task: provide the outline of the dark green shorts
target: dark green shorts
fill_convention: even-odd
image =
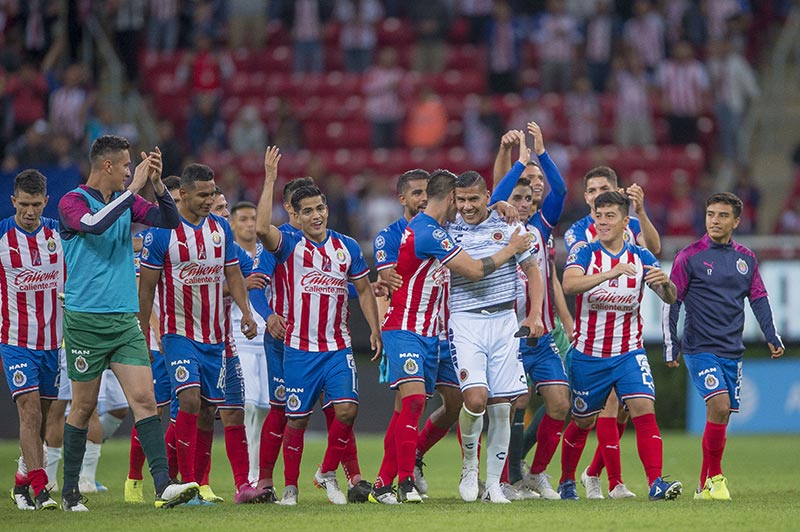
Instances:
[[[110,362],[139,366],[150,366],[149,352],[136,313],[110,313],[106,314],[88,313],[64,310],[63,329],[68,376],[70,380],[87,382],[99,377],[102,372],[109,367]]]

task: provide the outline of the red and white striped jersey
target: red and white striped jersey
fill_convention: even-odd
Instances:
[[[296,234],[281,232],[281,242],[275,253],[277,262],[285,264],[287,304],[285,344],[298,350],[310,352],[335,351],[350,347],[351,341],[348,321],[349,317],[348,300],[348,280],[357,280],[367,276],[369,270],[359,246],[355,239],[328,229],[326,239],[319,245],[305,238],[302,233]]]
[[[237,264],[239,259],[234,244],[234,238],[229,224],[225,219],[212,214],[202,220],[199,225],[192,225],[182,218],[181,223],[175,230],[153,228],[145,235],[141,258],[142,267],[163,270],[158,287],[159,304],[162,311],[160,318],[161,335],[176,334],[201,343],[216,344],[225,341],[224,326],[223,282],[225,278],[225,267]]]
[[[65,271],[64,258],[56,220],[42,218],[40,227],[33,233],[26,232],[16,224],[13,216],[0,222],[0,343],[36,350],[59,349],[62,339],[62,306],[58,299],[58,294],[64,291]]]
[[[549,266],[549,253],[554,250],[555,244],[549,227],[540,215],[535,218],[539,224],[526,224],[528,231],[534,235],[532,252],[536,259],[541,274],[544,290],[542,313],[542,321],[546,333],[551,332],[555,327],[551,285],[548,278],[552,273]],[[517,266],[518,277],[520,281],[516,301],[516,310],[519,323],[525,320],[531,309],[531,301],[528,295],[528,279],[521,267]],[[546,232],[541,229],[542,225],[547,228]]]
[[[639,309],[643,292],[644,265],[661,267],[651,252],[642,247],[625,243],[619,254],[613,256],[598,242],[593,242],[572,251],[566,262],[565,269],[580,268],[587,275],[593,275],[610,270],[620,262],[634,265],[637,274],[632,277],[624,276],[606,281],[576,297],[576,311],[573,347],[586,355],[605,358],[619,355],[643,348],[642,339],[642,322]]]

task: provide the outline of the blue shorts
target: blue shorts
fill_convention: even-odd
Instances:
[[[159,351],[151,350],[151,355],[153,359],[151,367],[153,376],[155,399],[158,407],[162,407],[169,403],[172,397],[172,388],[164,356]]]
[[[739,412],[742,375],[742,359],[731,359],[722,357],[709,353],[699,353],[683,356],[690,377],[695,387],[705,401],[719,394],[728,393],[730,400],[730,411]]]
[[[444,386],[458,388],[460,389],[460,386],[453,362],[452,356],[450,352],[450,342],[446,339],[439,339],[439,350],[438,365],[435,386]]]
[[[391,389],[397,389],[399,385],[412,382],[420,382],[424,384],[426,395],[430,396],[434,393],[439,362],[439,338],[425,336],[406,330],[389,330],[382,333],[389,373],[389,381]]]
[[[19,396],[31,392],[38,391],[42,399],[54,400],[58,398],[60,369],[59,362],[59,350],[36,350],[5,344],[0,344],[0,355],[11,395],[14,400]]]
[[[269,404],[280,407],[285,405],[286,401],[284,374],[284,342],[275,338],[267,331],[264,335],[264,344],[267,360],[267,369],[269,385]]]
[[[176,396],[172,396],[170,400],[170,422],[174,423],[176,421],[179,409],[179,402]]]
[[[223,403],[219,405],[219,409],[244,409],[244,390],[242,369],[238,356],[226,358],[225,381],[225,399]]]
[[[520,351],[525,372],[535,387],[537,393],[540,386],[559,385],[565,386],[569,385],[565,368],[556,344],[550,333],[539,338],[536,347],[528,346],[525,338],[520,339]]]
[[[307,416],[312,412],[315,405],[324,389],[324,403],[358,403],[358,377],[354,358],[351,348],[335,351],[311,352],[301,351],[284,345],[284,367],[286,386],[286,415],[295,418]]]
[[[185,389],[193,387],[200,387],[200,393],[202,398],[211,403],[220,403],[224,401],[224,343],[212,344],[205,344],[174,334],[167,334],[162,337],[162,346],[173,390],[176,396]]]
[[[571,382],[572,394],[572,412],[575,417],[590,417],[601,411],[612,388],[615,388],[621,402],[634,398],[647,398],[655,401],[655,388],[647,356],[643,349],[608,358],[593,357],[577,351],[573,346],[570,350],[572,356],[571,365],[571,374],[573,378]]]

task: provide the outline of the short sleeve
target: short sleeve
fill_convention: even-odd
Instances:
[[[234,243],[235,245],[238,257],[240,268],[244,277],[249,276],[253,271],[254,260],[249,255],[238,243]]]
[[[640,248],[639,253],[640,257],[644,266],[652,266],[656,268],[661,268],[660,262],[658,260],[651,251],[645,248]]]
[[[582,246],[577,249],[571,250],[566,261],[564,269],[567,269],[571,267],[576,267],[581,269],[585,273],[588,269],[590,263],[591,255],[592,254],[589,246]]]
[[[414,229],[414,250],[417,257],[425,259],[431,257],[437,258],[442,264],[446,264],[460,252],[462,248],[455,243],[450,235],[444,228],[426,224]]]
[[[351,256],[351,262],[348,274],[350,278],[354,280],[362,278],[368,275],[369,269],[363,254],[358,244],[353,238],[345,237],[342,241]]]
[[[373,243],[373,247],[376,269],[379,271],[383,269],[390,268],[396,265],[401,236],[400,234],[387,228],[377,235]]]
[[[163,268],[164,259],[168,249],[171,231],[164,229],[152,228],[143,235],[143,245],[140,257],[140,265],[152,269],[159,269]]]
[[[239,259],[238,246],[235,241],[235,238],[229,223],[223,219],[217,219],[216,221],[221,225],[225,238],[225,265],[228,266],[238,263]]]
[[[279,231],[281,238],[277,249],[273,253],[277,263],[282,263],[287,261],[291,255],[292,251],[302,237],[302,236],[295,234],[282,231]]]

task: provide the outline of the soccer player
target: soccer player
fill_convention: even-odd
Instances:
[[[259,237],[267,250],[275,254],[277,263],[286,263],[288,273],[286,287],[289,305],[287,314],[284,353],[284,375],[286,387],[288,416],[284,454],[286,486],[282,503],[291,504],[297,502],[297,482],[305,432],[314,404],[324,389],[326,402],[332,403],[335,415],[328,430],[328,447],[322,462],[314,477],[315,484],[324,489],[329,500],[335,504],[346,504],[347,499],[338,487],[336,472],[353,434],[353,423],[357,414],[358,395],[356,367],[350,344],[347,303],[349,278],[358,292],[359,303],[371,329],[370,342],[372,348],[380,353],[381,343],[377,306],[367,275],[368,269],[357,243],[351,238],[329,230],[326,225],[328,212],[324,196],[316,186],[308,186],[295,190],[291,202],[302,230],[301,234],[286,233],[271,225],[273,192],[280,155],[277,147],[269,147],[265,154],[265,182],[257,210],[256,226]]]
[[[242,312],[241,329],[247,338],[256,337],[256,325],[251,313],[233,234],[227,220],[211,212],[217,194],[213,170],[202,164],[189,164],[181,174],[180,225],[175,229],[153,229],[146,235],[142,251],[140,283],[140,321],[145,324],[149,323],[155,287],[158,283],[162,344],[174,391],[179,403],[175,432],[178,445],[178,467],[182,480],[197,481],[203,478],[209,465],[215,407],[225,402],[225,388],[233,381],[220,378],[236,368],[222,366],[225,346],[225,307],[223,299],[223,281]],[[261,493],[250,485],[247,479],[248,467],[243,414],[238,421],[223,412],[221,416],[226,427],[226,447],[233,471],[236,489],[235,503],[259,502]]]
[[[455,201],[459,216],[449,228],[454,240],[473,256],[483,258],[491,255],[507,243],[512,232],[522,231],[530,237],[529,247],[515,256],[515,261],[507,260],[494,272],[480,280],[470,279],[454,272],[451,279],[449,331],[451,350],[458,374],[464,401],[459,417],[463,456],[462,473],[459,489],[462,499],[468,502],[476,500],[478,495],[478,467],[477,444],[482,430],[484,413],[488,411],[490,423],[487,442],[486,488],[483,499],[495,503],[509,503],[500,486],[500,477],[506,461],[510,435],[511,402],[528,391],[523,367],[519,357],[519,341],[514,337],[519,325],[514,311],[518,277],[516,265],[520,266],[529,280],[528,287],[531,304],[522,326],[529,328],[528,336],[537,338],[544,333],[541,314],[544,288],[533,250],[545,244],[518,224],[515,228],[501,219],[497,212],[488,209],[489,193],[481,175],[471,171],[460,175],[456,180]]]
[[[727,478],[723,474],[721,462],[726,442],[726,430],[731,412],[738,412],[742,380],[744,297],[748,300],[768,344],[772,358],[780,358],[784,352],[782,341],[776,331],[767,293],[759,272],[757,259],[752,251],[732,240],[732,234],[741,221],[742,200],[732,193],[713,193],[706,201],[705,220],[707,235],[681,250],[676,256],[670,276],[677,288],[677,301],[663,309],[669,315],[661,323],[669,323],[665,335],[665,359],[668,367],[677,367],[682,354],[691,379],[706,404],[706,424],[702,441],[702,463],[699,486],[693,498],[703,500],[730,500]],[[681,305],[686,309],[682,342],[678,340],[677,325]]]
[[[577,296],[574,340],[571,349],[572,420],[564,433],[562,448],[562,476],[558,490],[562,499],[577,499],[574,476],[586,438],[613,388],[630,413],[636,432],[637,446],[650,488],[649,497],[653,500],[678,498],[683,487],[679,481],[668,482],[662,478],[662,442],[655,416],[655,387],[642,341],[640,307],[643,289],[645,283],[666,303],[674,303],[676,295],[675,285],[670,281],[651,252],[626,240],[624,236],[629,220],[630,199],[618,192],[609,190],[596,197],[593,212],[598,240],[572,251],[565,265],[563,288],[567,294]],[[619,445],[619,440],[612,442],[616,431],[611,431],[612,444]]]
[[[48,480],[44,467],[42,429],[51,401],[57,399],[62,310],[58,295],[63,290],[65,273],[64,258],[57,221],[41,217],[48,200],[45,176],[33,169],[16,174],[11,200],[16,212],[13,216],[0,221],[0,293],[3,303],[0,315],[0,353],[8,385],[19,414],[19,443],[27,475],[17,474],[11,496],[20,510],[58,509],[47,488]],[[28,489],[33,488],[33,499]]]
[[[537,431],[537,447],[526,484],[532,490],[544,498],[553,500],[560,498],[550,484],[545,471],[557,448],[569,409],[568,379],[559,353],[551,333],[555,328],[554,303],[549,289],[558,278],[549,267],[549,251],[552,234],[563,210],[566,193],[566,185],[557,168],[546,152],[541,128],[534,122],[530,122],[527,129],[533,138],[533,148],[541,166],[531,159],[524,132],[508,132],[504,137],[515,138],[520,150],[519,159],[500,182],[490,198],[492,202],[506,198],[519,210],[528,230],[537,235],[537,241],[545,244],[534,248],[537,264],[543,277],[544,294],[542,314],[545,333],[534,347],[528,345],[525,339],[520,340],[520,349],[524,368],[536,391],[544,400],[546,411]],[[514,485],[521,486],[520,464],[523,431],[517,430],[510,449],[515,449],[514,459],[509,462],[509,481]],[[517,313],[521,323],[528,313],[527,289],[517,291]],[[519,427],[524,422],[525,404],[516,405],[513,423]],[[545,175],[552,191],[542,200]],[[528,280],[520,269],[519,274],[520,281],[526,288]],[[561,294],[561,286],[556,288]]]
[[[161,155],[158,149],[143,156],[126,191],[124,183],[130,176],[129,142],[122,137],[107,135],[96,139],[90,150],[91,169],[86,184],[66,194],[59,202],[60,231],[68,276],[65,285],[65,307],[63,324],[68,374],[72,384],[72,404],[64,428],[64,473],[62,508],[67,511],[86,511],[85,500],[78,489],[78,476],[86,445],[86,429],[89,417],[95,408],[102,371],[108,367],[114,371],[127,397],[135,419],[135,425],[155,483],[157,507],[170,507],[187,502],[196,495],[199,486],[193,482],[177,484],[169,479],[164,442],[154,397],[152,376],[147,346],[136,315],[139,309],[136,292],[135,270],[131,240],[131,222],[160,227],[175,227],[179,222],[178,212],[161,180]],[[157,194],[158,206],[149,203],[136,194],[149,183]]]
[[[626,193],[633,204],[636,216],[629,216],[630,222],[623,235],[626,241],[640,245],[657,255],[661,250],[660,236],[647,215],[644,205],[644,191],[639,185],[634,184],[624,189],[618,188],[618,177],[612,168],[600,166],[589,171],[584,177],[584,198],[591,212],[582,219],[574,223],[566,233],[564,237],[568,253],[572,253],[572,249],[597,240],[597,233],[592,212],[594,201],[600,193],[615,190]],[[625,429],[629,415],[618,403],[616,394],[611,394],[598,418],[597,427],[598,447],[591,463],[581,475],[581,483],[585,486],[588,499],[603,499],[600,476],[604,465],[607,469],[609,485],[609,498],[628,498],[636,496],[624,484],[622,478],[620,453],[618,444],[614,443],[621,437]],[[617,435],[612,434],[616,427]]]

